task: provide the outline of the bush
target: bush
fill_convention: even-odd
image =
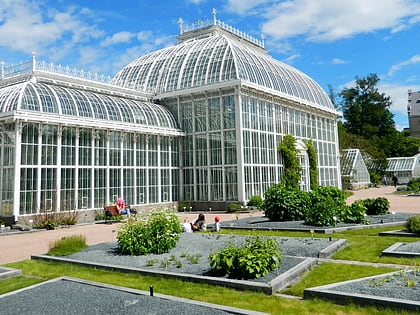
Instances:
[[[231,245],[219,251],[209,255],[210,264],[212,271],[219,275],[227,275],[241,279],[251,279],[258,278],[267,274],[279,265],[281,259],[281,255],[276,239],[267,239],[263,240],[257,237],[253,239],[247,238],[243,246],[237,247]]]
[[[323,187],[321,186],[314,190],[313,190],[312,194],[317,194],[323,196],[327,196],[331,197],[336,204],[338,206],[345,205],[345,201],[346,195],[343,190],[340,189],[336,187],[330,186]]]
[[[229,213],[236,212],[241,210],[241,204],[232,203],[227,206],[227,210]]]
[[[354,202],[349,206],[346,206],[342,207],[342,210],[339,216],[339,221],[346,223],[368,223],[366,216],[366,213],[367,209],[362,200],[357,200]]]
[[[420,215],[416,215],[409,218],[406,223],[406,227],[407,231],[414,233],[420,233]]]
[[[150,216],[137,221],[129,222],[123,225],[118,231],[117,238],[119,249],[122,254],[137,255],[142,255],[151,253],[156,254],[161,254],[167,252],[175,246],[181,232],[181,225],[178,217],[173,211],[167,210],[152,212]]]
[[[312,205],[309,210],[306,214],[305,219],[305,224],[319,226],[330,226],[335,225],[338,221],[338,215],[341,211],[340,207],[343,205],[338,206],[335,200],[330,196],[325,196],[317,194],[312,194]]]
[[[261,196],[257,195],[253,196],[252,196],[248,202],[248,204],[247,205],[251,207],[256,207],[257,209],[261,209],[263,204],[263,200]]]
[[[82,235],[74,235],[72,236],[64,237],[50,244],[50,248],[48,252],[48,255],[57,256],[64,256],[72,254],[80,251],[88,246],[86,243],[86,237]]]
[[[178,205],[178,211],[181,212],[189,211],[191,206],[191,204],[189,202],[185,201],[180,201]]]
[[[420,190],[420,178],[414,178],[416,179],[411,179],[407,184],[407,189],[411,191],[416,191],[416,192]]]
[[[363,201],[364,206],[367,208],[366,213],[368,215],[380,215],[388,213],[388,212],[390,205],[388,200],[384,197],[379,197],[375,199],[373,199],[369,198],[364,200]]]
[[[265,216],[274,221],[279,221],[300,220],[304,219],[311,201],[310,200],[309,194],[298,189],[288,189],[280,184],[273,184],[265,193],[262,208],[265,212]]]

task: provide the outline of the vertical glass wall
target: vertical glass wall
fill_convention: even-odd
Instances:
[[[0,173],[0,190],[1,194],[0,215],[5,216],[9,216],[13,215],[13,206],[14,198],[13,193],[14,189],[13,184],[14,186],[14,167],[15,145],[15,124],[7,124],[0,126],[0,166],[1,164]]]
[[[178,199],[178,160],[179,155],[177,143],[178,139],[170,136],[149,135],[81,128],[63,127],[30,123],[24,123],[21,129],[20,186],[20,198],[19,211],[20,215],[40,213],[47,211],[58,211],[101,208],[121,195],[131,205],[149,203],[171,202]],[[0,141],[0,151],[2,162],[1,176],[11,178],[7,181],[2,180],[2,197],[3,203],[13,198],[13,161],[9,158],[11,153],[10,149],[14,147],[14,128],[11,133],[3,132]]]

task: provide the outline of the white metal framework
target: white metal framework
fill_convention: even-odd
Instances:
[[[401,157],[389,158],[387,159],[388,165],[386,171],[391,177],[395,175],[398,179],[398,183],[403,184],[407,183],[413,178],[420,178],[420,154],[417,154],[411,157]]]
[[[1,215],[25,215],[48,211],[96,209],[122,195],[132,205],[147,205],[183,201],[189,201],[195,209],[226,209],[226,204],[233,202],[245,202],[254,195],[262,196],[269,186],[281,181],[283,170],[282,159],[277,148],[283,136],[291,133],[299,144],[299,157],[303,169],[301,189],[309,189],[310,176],[305,141],[311,139],[317,152],[319,185],[341,187],[341,182],[336,119],[339,115],[320,86],[305,74],[272,58],[263,47],[263,43],[217,20],[214,15],[213,21],[192,27],[182,26],[178,44],[140,57],[119,71],[109,84],[106,77],[35,61],[7,68],[0,67],[0,162]]]
[[[370,182],[370,177],[369,172],[365,163],[362,155],[359,149],[347,149],[343,151],[341,158],[341,173],[343,177],[348,179],[349,183],[350,183],[354,186],[368,185]]]

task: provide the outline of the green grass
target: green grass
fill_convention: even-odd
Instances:
[[[6,266],[22,270],[24,276],[17,278],[0,280],[0,293],[8,292],[37,283],[42,279],[46,280],[62,276],[67,276],[117,285],[148,291],[150,286],[154,287],[154,292],[185,298],[274,314],[363,314],[414,314],[409,312],[371,307],[363,307],[351,304],[344,306],[316,299],[307,300],[282,298],[277,296],[268,296],[262,293],[236,290],[207,284],[187,283],[177,280],[107,271],[73,265],[69,264],[27,260],[10,264]],[[381,231],[402,229],[404,227],[388,227],[388,228],[351,231],[329,235],[315,233],[315,237],[323,237],[344,238],[348,240],[348,246],[334,255],[335,259],[370,262],[389,263],[413,266],[418,266],[418,259],[386,257],[381,257],[381,251],[396,242],[418,241],[418,238],[413,238],[378,236]],[[394,271],[395,269],[390,268],[333,263],[322,263],[314,268],[304,276],[300,282],[286,289],[282,293],[302,297],[304,288],[317,286]],[[224,229],[222,233],[266,236],[311,237],[310,233],[305,232],[250,231],[230,230]]]
[[[352,265],[346,264],[326,263],[322,263],[314,268],[304,276],[300,282],[293,286],[282,291],[283,294],[288,294],[298,296],[303,296],[304,289],[333,283],[381,274],[396,271],[396,269],[392,268],[369,266]]]
[[[72,254],[80,251],[88,246],[86,242],[86,237],[82,235],[73,235],[71,236],[64,237],[50,244],[50,248],[48,254],[52,256],[64,256]]]
[[[363,307],[352,305],[341,306],[325,301],[315,299],[311,300],[304,300],[288,299],[275,296],[269,296],[262,293],[245,291],[239,291],[227,288],[205,284],[189,283],[187,284],[179,280],[166,279],[159,277],[145,276],[100,270],[68,264],[26,260],[6,265],[13,268],[21,269],[25,275],[33,277],[42,277],[46,280],[61,276],[67,276],[116,285],[142,290],[148,291],[150,286],[153,286],[155,293],[166,294],[201,301],[269,313],[274,315],[281,314],[351,314],[358,315],[381,314],[387,315],[402,314],[409,314],[411,313],[384,309],[378,309],[374,307]],[[2,285],[4,280],[0,280],[0,288]]]

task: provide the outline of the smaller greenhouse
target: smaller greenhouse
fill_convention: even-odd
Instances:
[[[357,188],[361,186],[368,185],[370,184],[370,176],[362,155],[359,149],[347,149],[343,151],[341,157],[341,170],[343,187],[344,185],[348,186],[342,188]]]
[[[396,176],[399,184],[405,184],[409,182],[413,178],[420,178],[420,153],[410,157],[403,157],[387,158],[388,166],[386,170],[387,174],[391,177]]]

